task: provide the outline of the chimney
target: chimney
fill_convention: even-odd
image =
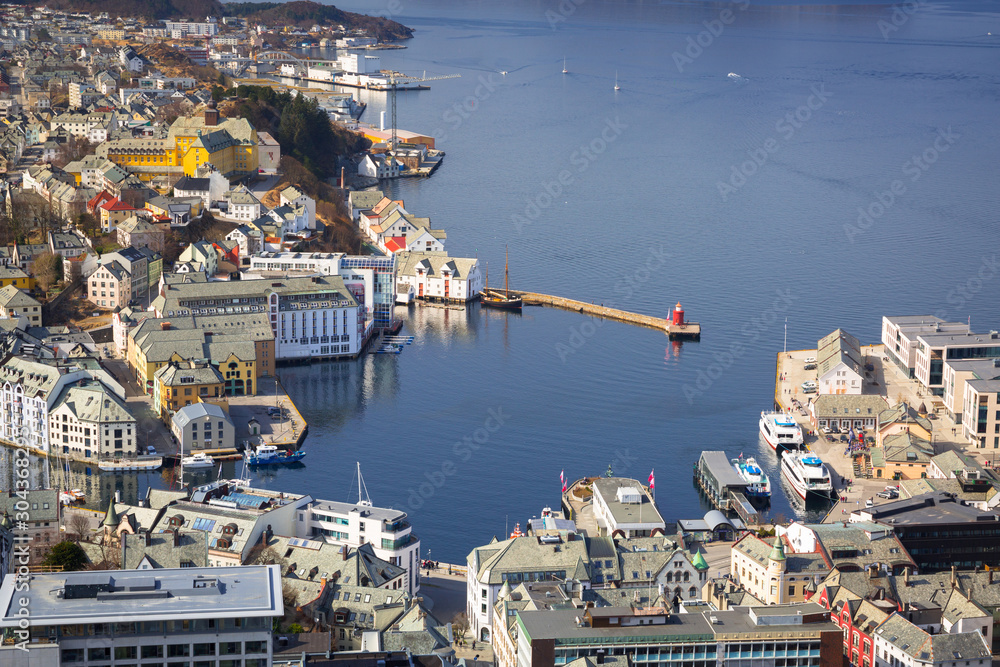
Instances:
[[[904,568],[904,585],[907,587],[911,586],[910,585],[910,567],[908,566]]]
[[[348,561],[349,553],[349,548],[347,545],[343,545],[341,549],[342,556],[342,560],[346,561],[347,559]]]
[[[143,532],[144,543],[146,547],[150,547],[151,545],[151,533],[148,529]]]
[[[173,547],[180,547],[180,533],[178,529],[174,529],[172,532],[173,538]]]
[[[951,584],[953,588],[957,586],[957,569],[955,565],[951,565]]]
[[[171,322],[162,322],[161,325],[161,330],[170,330],[171,326]]]
[[[204,115],[204,125],[207,127],[213,127],[218,125],[219,111],[213,106],[211,106],[205,110]]]
[[[993,583],[993,570],[992,568],[988,570],[988,583],[991,584]]]

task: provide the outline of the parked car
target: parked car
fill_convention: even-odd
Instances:
[[[146,448],[146,453],[151,456],[153,456],[157,455],[157,452],[154,446],[151,445]]]
[[[814,393],[818,391],[818,386],[817,382],[813,381],[805,381],[800,385],[803,392],[808,393]]]
[[[804,365],[816,364],[817,361],[815,357],[808,357],[803,360]]]
[[[874,502],[872,498],[868,498],[870,499],[867,499],[865,504],[866,508],[872,508],[874,504]]]
[[[815,370],[818,366],[814,363],[808,363],[804,365],[804,370]]]
[[[895,489],[889,490],[891,489],[887,489],[877,494],[878,498],[890,499],[894,499],[898,498],[899,493]]]

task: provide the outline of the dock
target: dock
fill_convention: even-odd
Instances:
[[[670,339],[683,339],[700,340],[701,328],[699,323],[685,321],[682,316],[680,321],[676,321],[676,317],[671,319],[650,316],[595,304],[539,293],[510,290],[511,293],[520,297],[525,305],[545,306],[563,309],[605,319],[612,320],[659,330],[665,332]]]
[[[717,508],[724,512],[737,511],[737,505],[741,502],[749,506],[744,493],[749,483],[737,474],[727,454],[722,451],[703,451],[694,470],[694,476],[699,486]]]

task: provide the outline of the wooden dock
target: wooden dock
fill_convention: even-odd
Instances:
[[[669,319],[640,314],[595,304],[545,294],[513,290],[509,290],[522,298],[524,305],[531,305],[553,307],[580,313],[604,319],[613,320],[663,331],[672,339],[688,339],[699,340],[701,332],[700,324],[695,322],[689,322],[679,325],[672,324]]]

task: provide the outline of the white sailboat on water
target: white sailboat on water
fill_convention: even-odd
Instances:
[[[562,71],[563,74],[568,74],[568,70],[566,66],[566,59],[564,56],[564,65]]]
[[[618,72],[616,69],[616,75],[615,80],[614,91],[620,91],[620,87],[618,83]]]

